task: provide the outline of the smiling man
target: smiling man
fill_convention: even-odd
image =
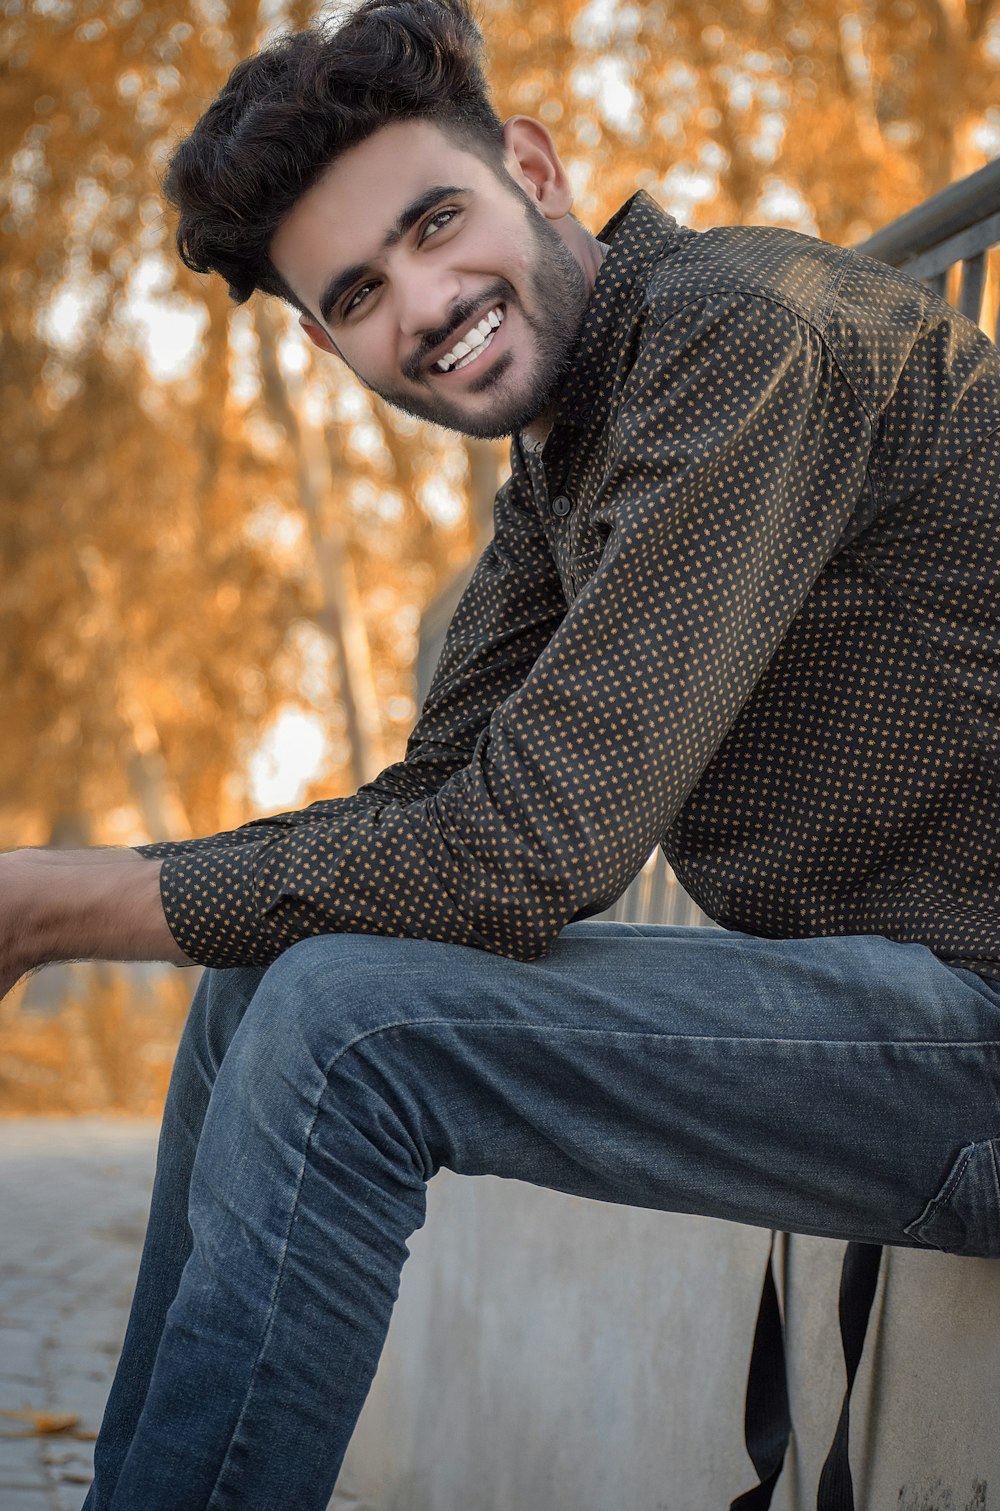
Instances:
[[[392,404],[421,418],[481,438],[505,437],[523,428],[540,436],[563,381],[603,250],[569,214],[573,197],[548,132],[538,122],[518,116],[503,129],[504,160],[499,172],[433,121],[394,122],[342,154],[296,202],[273,236],[269,256],[282,281],[320,318],[304,314],[300,323],[317,346],[342,357],[366,385]],[[370,227],[368,255],[358,258],[360,226]],[[373,214],[372,184],[377,184],[379,213]]]
[[[354,794],[184,844],[68,854],[17,851],[0,863],[0,985],[44,961],[85,955],[205,964],[168,1092],[148,1233],[128,1332],[98,1445],[89,1511],[324,1508],[378,1361],[410,1235],[423,1220],[425,1183],[440,1168],[508,1176],[583,1195],[861,1241],[1000,1255],[1000,780],[1000,361],[983,335],[919,284],[850,252],[767,227],[687,231],[640,193],[595,237],[574,218],[567,175],[545,127],[521,115],[501,125],[483,83],[478,29],[460,0],[370,0],[333,27],[294,35],[241,64],[175,157],[168,182],[188,266],[224,277],[238,302],[259,291],[293,305],[309,338],[394,406],[473,436],[511,435],[511,477],[496,497],[494,534],[460,602],[405,758]],[[720,931],[597,921],[658,845]]]

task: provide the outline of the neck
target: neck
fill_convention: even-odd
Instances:
[[[599,270],[610,248],[607,244],[601,242],[577,222],[571,221],[562,232],[577,259],[592,291]],[[554,407],[550,407],[523,427],[522,434],[535,445],[544,442],[551,430],[554,414]]]

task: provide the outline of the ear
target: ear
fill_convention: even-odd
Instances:
[[[573,197],[569,180],[549,131],[542,123],[528,116],[514,116],[506,121],[503,128],[508,173],[535,202],[547,219],[556,220],[565,217],[572,209]]]
[[[330,354],[339,355],[338,350],[323,327],[303,315],[299,315],[299,322],[300,326],[313,344],[318,348]]]

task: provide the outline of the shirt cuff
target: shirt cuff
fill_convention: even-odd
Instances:
[[[256,858],[263,845],[242,843],[231,847],[176,852],[163,859],[160,875],[160,896],[168,928],[181,950],[196,964],[217,968],[270,965],[280,952],[263,923],[257,903]]]

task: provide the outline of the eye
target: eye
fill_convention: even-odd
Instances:
[[[421,240],[425,241],[439,230],[445,227],[458,215],[459,211],[453,207],[436,211],[424,224]]]
[[[449,207],[437,211],[424,222],[420,231],[419,240],[421,244],[448,226],[460,213],[459,208]],[[378,281],[369,281],[355,288],[346,298],[341,308],[341,318],[346,318],[357,313],[367,302],[372,291],[378,287]]]
[[[343,308],[343,315],[348,315],[357,310],[367,297],[370,291],[376,287],[375,282],[368,282],[355,289],[345,302]]]

